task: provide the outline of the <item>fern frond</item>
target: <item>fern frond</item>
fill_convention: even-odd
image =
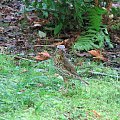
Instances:
[[[74,16],[75,16],[78,22],[79,26],[80,27],[81,27],[83,23],[83,19],[82,15],[84,14],[84,10],[81,5],[83,3],[81,1],[77,1],[75,0],[73,5],[74,5],[75,12]]]
[[[93,48],[92,43],[92,41],[86,37],[81,38],[80,36],[77,40],[79,41],[75,43],[74,48],[78,50],[86,50],[86,51]],[[88,45],[88,43],[89,43],[89,44]]]
[[[104,33],[103,31],[107,30],[106,26],[103,26],[102,25],[102,13],[103,15],[106,11],[101,8],[97,7],[92,7],[94,8],[89,8],[88,11],[89,26],[87,27],[87,31],[84,33],[80,35],[82,36],[78,38],[76,43],[74,45],[74,49],[81,50],[85,50],[87,51],[91,49],[99,48],[103,48],[104,47],[104,43],[105,41],[110,45],[108,46],[112,47],[112,43],[111,45],[110,40],[108,34]],[[101,26],[103,27],[102,29]]]

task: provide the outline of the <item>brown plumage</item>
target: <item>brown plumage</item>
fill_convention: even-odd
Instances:
[[[74,65],[71,63],[65,55],[65,46],[63,45],[58,45],[56,51],[55,50],[54,60],[54,64],[57,71],[63,78],[65,83],[69,82],[68,81],[68,79],[75,78],[76,80],[80,80],[85,83],[87,84],[89,83],[81,79],[81,77],[80,77],[75,69]]]

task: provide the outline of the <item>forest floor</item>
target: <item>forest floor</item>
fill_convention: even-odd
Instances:
[[[69,48],[68,49],[70,55],[73,59],[75,58],[74,62],[76,66],[77,71],[81,76],[82,78],[91,84],[87,86],[79,81],[70,80],[70,84],[75,83],[75,88],[70,87],[67,93],[66,93],[61,90],[64,85],[62,77],[58,75],[54,69],[52,58],[45,61],[37,62],[34,58],[38,52],[48,51],[50,55],[53,55],[55,49],[50,45],[57,42],[60,42],[66,39],[70,39],[71,35],[74,39],[74,33],[67,37],[62,35],[57,38],[50,36],[45,39],[39,39],[38,30],[30,21],[25,18],[25,14],[20,13],[20,8],[22,4],[20,1],[13,0],[13,2],[1,4],[0,7],[1,14],[0,19],[0,120],[93,120],[97,119],[104,120],[119,120],[120,116],[120,50],[120,40],[119,31],[113,31],[110,33],[111,41],[115,47],[112,49],[106,48],[104,51],[105,56],[110,60],[105,62],[99,61],[94,61],[93,59],[87,52],[79,53],[79,56],[71,54]],[[46,47],[48,44],[51,47]]]

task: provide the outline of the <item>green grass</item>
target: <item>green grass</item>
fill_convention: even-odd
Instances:
[[[75,81],[76,87],[75,89],[69,88],[68,93],[64,93],[59,90],[64,85],[63,81],[60,77],[56,75],[52,61],[50,60],[42,62],[36,63],[23,60],[17,61],[14,60],[12,56],[0,55],[0,120],[98,120],[96,119],[103,120],[120,120],[120,82],[117,77],[113,78],[108,75],[113,75],[118,76],[118,72],[110,67],[104,67],[102,63],[88,62],[87,61],[83,64],[82,68],[78,67],[78,73],[82,74],[83,79],[88,80],[90,84],[89,87],[82,83],[81,85],[79,81]],[[105,76],[96,75],[94,76],[89,74],[90,69],[99,72],[109,74]],[[74,80],[71,80],[70,83],[74,82]]]

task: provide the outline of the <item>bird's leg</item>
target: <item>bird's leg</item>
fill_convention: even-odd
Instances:
[[[76,87],[75,83],[72,83],[72,86],[71,84],[73,91]]]
[[[69,85],[68,79],[64,77],[65,89],[66,93],[68,91]]]
[[[68,92],[68,86],[69,88],[68,79],[65,77],[63,77],[64,82],[64,86],[61,87],[59,91],[60,91],[64,94]]]

